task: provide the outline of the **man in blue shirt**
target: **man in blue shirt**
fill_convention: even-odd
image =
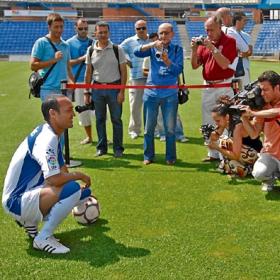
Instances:
[[[70,58],[69,46],[66,42],[61,39],[62,34],[64,29],[64,19],[60,15],[55,13],[50,13],[47,18],[47,21],[49,33],[45,36],[38,39],[35,43],[32,49],[30,64],[32,71],[36,71],[40,70],[40,75],[43,77],[52,65],[56,64],[47,79],[41,87],[40,96],[43,102],[49,94],[60,94],[60,82],[68,77],[73,83],[74,78],[71,71],[71,67],[69,62]],[[49,41],[49,40],[53,43],[57,50],[56,52]]]
[[[123,49],[129,61],[130,71],[130,85],[145,85],[146,81],[146,78],[143,74],[142,68],[143,62],[143,58],[134,55],[134,49],[139,46],[145,44],[149,43],[149,39],[147,33],[147,24],[145,20],[140,20],[135,23],[135,29],[136,33],[135,35],[124,40],[120,45]],[[130,116],[128,131],[129,134],[132,139],[136,139],[141,132],[143,95],[144,89],[129,89]]]
[[[154,143],[154,132],[157,121],[158,110],[160,105],[162,112],[164,125],[166,133],[166,163],[170,165],[174,164],[176,160],[176,143],[175,130],[178,105],[178,97],[177,95],[178,89],[163,89],[154,88],[150,89],[145,89],[143,98],[144,104],[144,125],[145,129],[144,136],[144,164],[147,165],[153,162],[155,154]],[[151,62],[151,68],[147,80],[147,85],[177,85],[177,80],[179,75],[183,70],[183,50],[181,47],[173,45],[171,41],[174,35],[172,24],[164,23],[159,26],[158,32],[159,36],[159,40],[148,44],[137,47],[134,52],[136,56],[143,57],[150,56]]]
[[[88,47],[92,44],[93,40],[88,37],[88,24],[86,20],[80,17],[75,24],[75,29],[77,34],[70,38],[67,42],[70,48],[70,58],[71,56],[70,64],[72,67],[73,74],[75,78],[75,83],[82,83],[84,82],[86,53]],[[91,120],[92,110],[87,110],[78,114],[79,120],[79,124],[84,127],[87,137],[81,141],[81,144],[88,144],[92,143],[92,137]],[[81,106],[85,105],[84,100],[83,89],[75,89],[75,101],[77,105]]]

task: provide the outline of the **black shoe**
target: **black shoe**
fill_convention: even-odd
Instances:
[[[97,157],[102,156],[107,154],[107,152],[106,151],[98,150],[97,151],[95,155]]]
[[[123,156],[123,151],[119,150],[115,152],[114,155],[115,158],[119,158]]]

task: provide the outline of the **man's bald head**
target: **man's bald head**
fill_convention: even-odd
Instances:
[[[222,7],[218,9],[217,9],[215,14],[219,19],[220,17],[220,19],[224,25],[228,27],[232,25],[232,17],[230,8]]]
[[[168,29],[172,32],[173,32],[173,28],[172,24],[168,23],[163,23],[159,26],[158,30],[160,31],[160,29]]]

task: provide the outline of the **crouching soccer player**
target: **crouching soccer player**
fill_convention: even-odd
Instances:
[[[32,133],[20,144],[12,159],[5,178],[2,202],[4,209],[16,220],[19,225],[23,226],[30,237],[34,238],[33,243],[33,248],[56,254],[69,252],[71,250],[59,242],[53,235],[54,231],[57,227],[67,216],[71,212],[72,208],[81,203],[90,196],[91,192],[89,188],[91,181],[90,177],[80,172],[75,172],[69,173],[64,162],[59,139],[64,130],[73,126],[73,120],[74,114],[72,104],[70,100],[62,95],[54,95],[48,97],[42,104],[42,112],[46,123],[34,129]],[[38,234],[38,223],[44,221],[41,231]],[[85,183],[84,187],[79,185],[75,180],[80,180]]]

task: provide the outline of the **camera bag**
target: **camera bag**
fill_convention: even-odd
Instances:
[[[36,71],[32,72],[29,78],[29,86],[30,90],[29,95],[29,100],[31,95],[35,97],[36,98],[40,98],[40,89],[43,84],[47,79],[54,67],[55,67],[56,63],[54,63],[49,69],[44,76],[45,77],[41,77],[39,73]],[[58,50],[48,37],[45,37],[49,42],[53,48],[56,53]]]
[[[188,98],[189,93],[188,89],[178,89],[178,102],[179,104],[183,104],[187,102],[189,98],[189,96]],[[182,76],[183,84],[185,84],[184,68],[183,67]],[[176,56],[178,49],[178,45],[176,45],[175,48],[175,56]],[[178,77],[178,85],[180,85],[181,84],[180,77],[179,75]]]
[[[243,60],[241,56],[240,58],[239,56],[238,61],[235,72],[235,77],[240,77],[245,75],[245,69],[244,71]]]

